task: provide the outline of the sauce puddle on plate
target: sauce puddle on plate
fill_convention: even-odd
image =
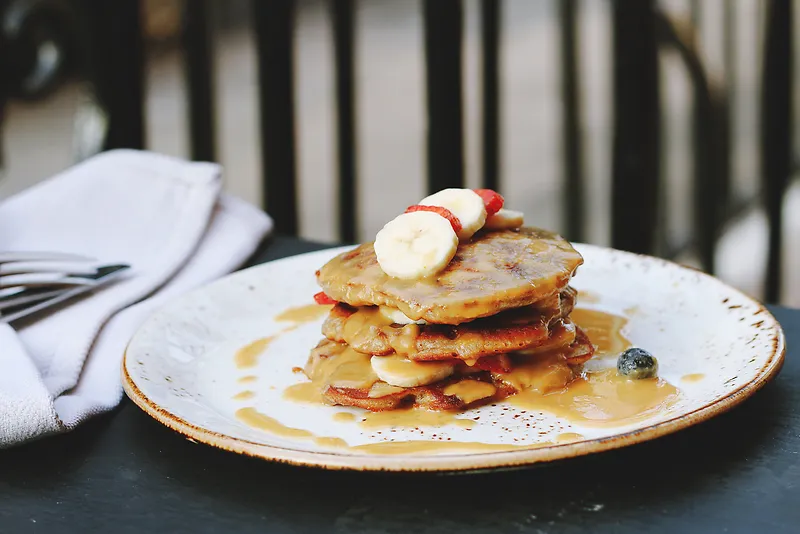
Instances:
[[[570,432],[566,432],[558,435],[556,441],[559,443],[568,443],[583,440],[584,436],[578,433]]]
[[[284,322],[305,323],[310,322],[323,317],[330,312],[332,305],[309,304],[290,308],[273,317],[275,321]]]
[[[676,388],[661,378],[634,380],[618,375],[614,368],[586,374],[574,380],[564,390],[544,395],[529,391],[524,391],[506,400],[510,405],[530,411],[539,411],[549,413],[572,423],[588,427],[607,427],[620,426],[643,420],[669,407],[676,402],[680,394]]]
[[[356,420],[356,415],[350,412],[338,412],[333,415],[333,420],[339,422],[352,422]]]
[[[283,398],[294,402],[316,404],[324,404],[324,401],[318,386],[311,382],[303,382],[287,387],[284,391]]]
[[[274,335],[261,338],[250,343],[237,350],[234,356],[234,362],[237,368],[244,369],[255,367],[260,357],[268,348],[270,344],[283,334],[295,329],[298,325],[294,325],[283,330]],[[243,383],[247,376],[239,380]],[[252,380],[257,379],[253,375]]]
[[[687,383],[693,383],[701,381],[705,378],[705,374],[701,373],[691,373],[693,374],[688,374],[681,377],[681,381]]]
[[[314,436],[312,432],[306,430],[290,427],[283,424],[277,420],[258,411],[252,407],[238,409],[235,414],[236,418],[250,427],[265,431],[280,437],[293,438],[313,438]]]
[[[275,316],[274,320],[280,322],[291,322],[295,324],[284,329],[274,335],[261,338],[254,341],[237,350],[234,356],[234,361],[238,369],[243,369],[253,367],[257,364],[258,359],[279,336],[295,329],[301,324],[313,321],[322,317],[330,311],[331,305],[310,304],[289,308]],[[248,377],[243,377],[240,382],[245,384]],[[254,376],[251,380],[255,380]]]
[[[528,411],[548,413],[574,424],[586,427],[614,427],[641,421],[671,406],[679,398],[679,390],[662,379],[631,380],[618,375],[614,368],[584,374],[564,388],[544,394],[534,389],[523,391],[506,399],[502,403]],[[237,410],[236,418],[247,425],[280,437],[309,440],[323,447],[375,454],[421,454],[439,452],[477,453],[539,448],[583,440],[585,436],[574,432],[562,432],[555,440],[528,445],[456,441],[441,436],[437,439],[385,441],[352,446],[340,438],[319,436],[308,430],[290,427],[252,407]],[[314,380],[291,385],[284,390],[283,398],[295,402],[325,405],[321,393],[324,384],[332,382],[353,383],[352,387],[360,387],[377,380],[369,363],[369,357],[347,348],[335,358],[321,359],[308,370]],[[469,412],[438,412],[421,409],[402,409],[383,412],[336,412],[332,420],[341,423],[355,422],[364,429],[393,428],[413,429],[449,426],[470,429],[478,424],[469,417]],[[622,332],[628,322],[625,317],[597,310],[578,308],[571,313],[575,323],[584,329],[594,345],[600,358],[614,357],[632,345]],[[331,307],[314,304],[290,309],[276,316],[276,320],[298,322],[315,320],[329,311]],[[258,358],[279,334],[256,341],[240,349],[236,355],[237,367],[254,366]],[[552,371],[548,365],[526,366],[526,383],[548,382]],[[683,380],[689,382],[702,379],[702,374],[684,375]],[[248,390],[237,395],[238,399],[250,398]],[[252,382],[256,377],[242,377],[240,383]]]
[[[411,440],[407,441],[386,441],[349,447],[349,450],[379,455],[403,455],[424,454],[434,452],[450,452],[471,453],[494,452],[535,449],[553,445],[553,442],[543,442],[531,445],[498,444],[475,442],[462,442],[442,440]]]
[[[255,366],[260,355],[266,350],[269,345],[278,336],[269,336],[254,341],[236,351],[234,357],[234,361],[238,369],[250,368]]]
[[[250,427],[284,438],[309,440],[318,445],[329,448],[374,454],[392,455],[407,454],[423,454],[431,452],[483,452],[538,448],[553,444],[548,442],[525,446],[510,444],[491,444],[475,442],[462,442],[445,440],[437,441],[418,440],[398,441],[388,441],[351,446],[341,438],[318,436],[307,430],[290,427],[269,416],[258,411],[252,407],[238,409],[235,415],[238,420]]]
[[[412,409],[391,410],[380,412],[366,412],[358,424],[364,428],[417,428],[422,427],[435,428],[452,425],[462,428],[472,428],[477,423],[471,419],[460,418],[456,415],[464,415],[460,412],[440,411],[434,411],[423,409]]]
[[[601,311],[583,308],[575,308],[569,316],[587,335],[596,349],[595,357],[616,357],[622,352],[632,346],[631,342],[626,338],[622,331],[628,323],[628,319],[622,316]]]

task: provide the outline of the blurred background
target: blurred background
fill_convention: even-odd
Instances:
[[[324,242],[369,240],[386,221],[436,188],[459,185],[496,187],[506,196],[506,206],[526,212],[526,223],[557,230],[571,239],[659,255],[709,271],[756,297],[800,307],[800,210],[800,188],[796,180],[796,150],[792,32],[798,15],[788,0],[219,0],[0,0],[0,198],[11,195],[102,149],[139,146],[168,154],[223,163],[227,190],[269,210],[283,232]]]

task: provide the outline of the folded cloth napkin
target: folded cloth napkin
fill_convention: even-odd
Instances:
[[[122,393],[120,369],[123,352],[138,325],[156,308],[173,296],[235,270],[251,255],[272,228],[272,220],[260,210],[240,200],[221,193],[222,175],[218,164],[194,163],[143,151],[119,150],[103,153],[0,203],[0,251],[62,251],[91,256],[103,263],[126,263],[132,266],[124,278],[56,312],[14,330],[9,325],[0,325],[0,449],[71,429],[93,415],[110,410],[120,403]]]

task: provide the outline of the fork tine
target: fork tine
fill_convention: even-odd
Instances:
[[[73,272],[32,272],[0,274],[0,303],[24,293],[59,290],[63,291],[73,287],[90,287],[96,284],[98,280],[113,272],[130,268],[128,264],[109,264],[98,266],[94,265],[90,268],[83,268],[73,269]]]
[[[4,263],[16,261],[96,261],[96,259],[91,257],[76,254],[59,252],[33,251],[7,251],[5,252],[0,252],[0,263]]]
[[[95,273],[98,267],[95,263],[87,262],[53,261],[44,260],[42,261],[16,261],[0,264],[0,277],[11,275],[34,273],[60,273],[64,275],[90,275]]]
[[[0,298],[0,311],[25,305],[33,304],[58,296],[69,289],[44,290],[38,289],[27,289],[6,297]]]
[[[86,286],[93,285],[95,281],[91,278],[78,276],[66,276],[61,273],[28,273],[3,276],[0,280],[0,288],[19,287],[65,286]]]
[[[98,269],[98,277],[92,280],[93,284],[91,286],[77,287],[70,288],[49,299],[39,301],[31,305],[13,311],[9,314],[5,315],[0,315],[0,323],[10,323],[26,317],[33,314],[53,307],[57,305],[106,285],[117,279],[129,269],[129,265],[120,264],[118,265],[111,265]]]

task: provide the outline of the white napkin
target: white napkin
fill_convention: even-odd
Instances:
[[[48,180],[0,203],[0,251],[57,251],[81,254],[96,258],[103,263],[126,263],[132,266],[124,278],[98,291],[91,297],[72,304],[17,331],[6,325],[0,325],[0,448],[71,429],[89,417],[114,408],[122,398],[120,368],[123,351],[138,325],[155,309],[172,297],[236,269],[252,254],[272,227],[272,220],[260,210],[240,200],[221,194],[221,167],[212,163],[193,163],[149,152],[118,150],[100,154]]]

